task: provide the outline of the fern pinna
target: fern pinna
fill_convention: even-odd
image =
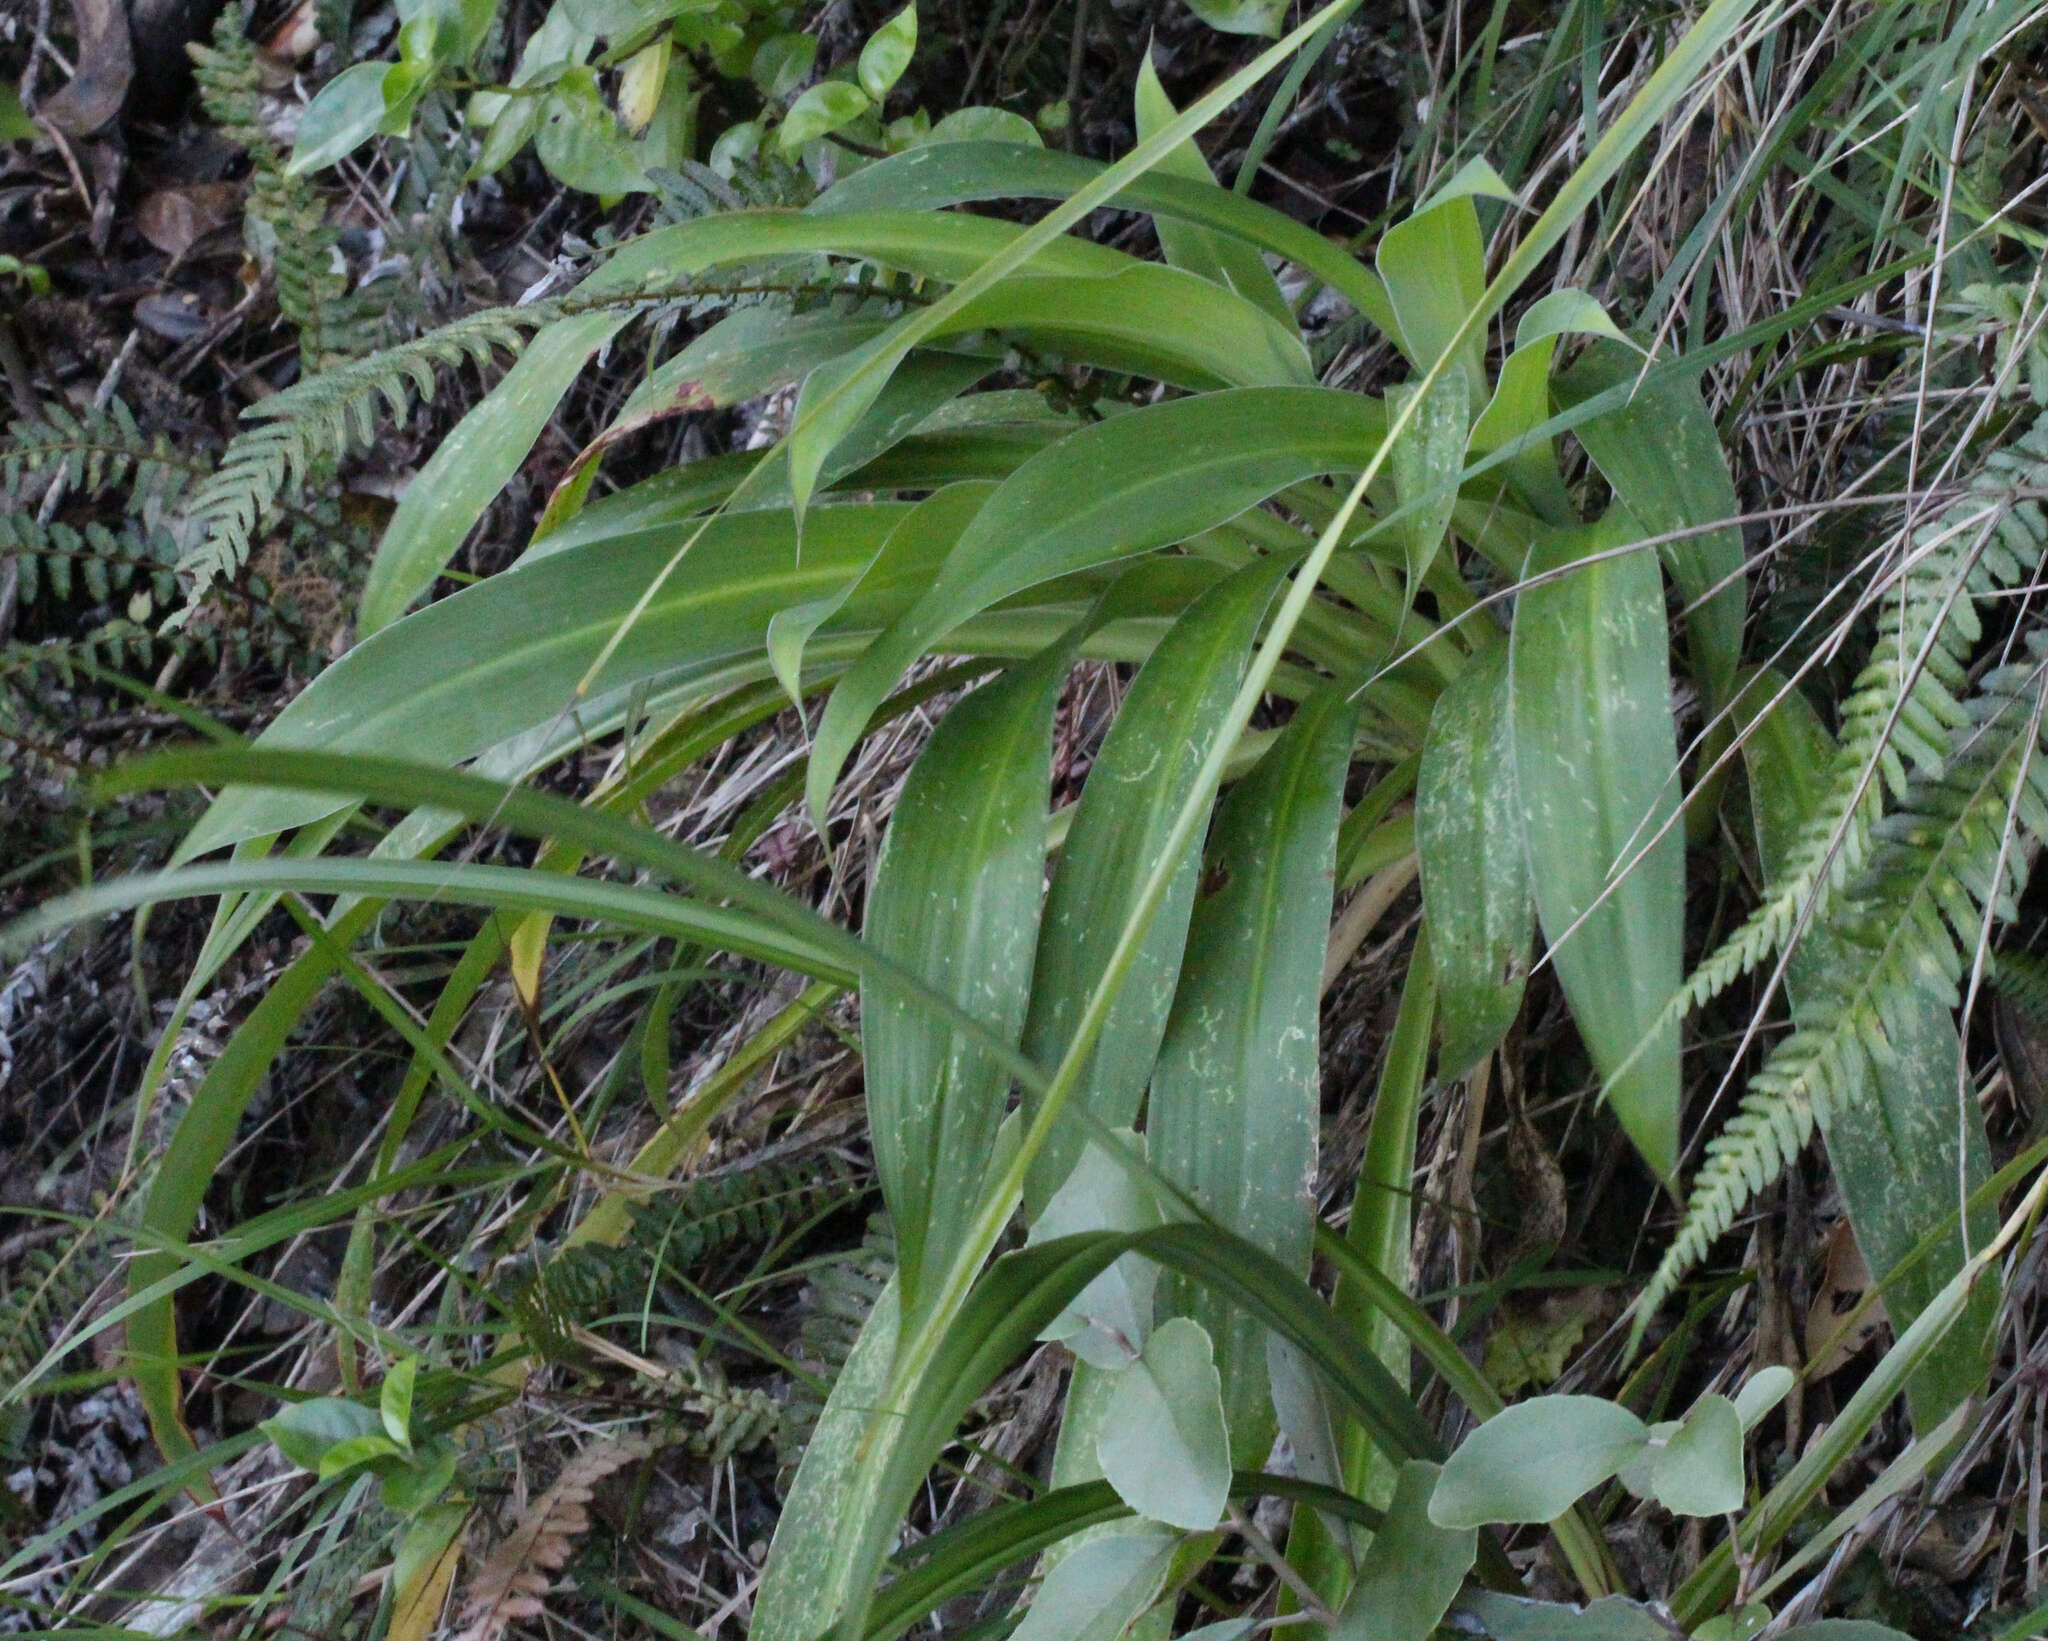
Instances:
[[[2048,518],[2024,492],[2048,481],[2048,422],[1989,460],[1968,494],[1915,533],[1913,557],[1891,601],[1877,651],[1847,709],[1825,803],[1804,829],[1783,881],[1754,918],[1703,967],[1688,991],[1703,997],[1782,947],[1808,899],[1822,889],[1834,840],[1843,840],[1830,881],[1847,885],[1815,908],[1841,958],[1829,964],[1825,993],[1801,1001],[1801,1023],[1753,1078],[1738,1112],[1709,1144],[1682,1225],[1641,1299],[1636,1332],[1755,1195],[1779,1177],[1811,1137],[1816,1121],[1859,1108],[1909,1001],[1932,991],[1953,1008],[1994,919],[2011,919],[2028,874],[2030,849],[2048,840],[2048,774],[2040,738],[2048,699],[2048,635],[2029,635],[2026,659],[1995,667],[1969,692],[1966,665],[1981,632],[1975,603],[2035,571],[2048,551]],[[1895,796],[1893,812],[1881,817],[1872,769]]]

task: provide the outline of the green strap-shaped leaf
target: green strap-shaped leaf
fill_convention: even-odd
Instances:
[[[1535,925],[1535,903],[1524,842],[1509,698],[1508,646],[1498,643],[1477,653],[1435,704],[1416,790],[1415,836],[1444,1036],[1438,1074],[1449,1078],[1464,1073],[1500,1041],[1520,1008]]]
[[[1531,435],[1551,418],[1550,368],[1560,335],[1584,333],[1623,339],[1598,302],[1584,292],[1568,289],[1551,293],[1531,306],[1518,323],[1515,348],[1501,367],[1492,397],[1474,424],[1469,444],[1473,458],[1487,456]],[[1558,472],[1553,445],[1545,438],[1507,458],[1508,470],[1524,501],[1550,524],[1568,524],[1577,514]]]
[[[570,386],[597,351],[633,316],[631,308],[602,309],[561,320],[537,334],[512,372],[452,432],[414,483],[387,529],[366,582],[358,617],[359,629],[369,634],[394,621],[446,566],[490,500],[523,462]],[[970,217],[899,212],[847,213],[827,220],[781,210],[721,213],[650,233],[626,247],[577,289],[579,302],[619,301],[645,289],[663,289],[744,263],[830,252],[941,279],[963,279],[1017,238],[1019,230],[1008,224]],[[1043,247],[1026,266],[1036,273],[1098,276],[1145,264],[1112,250],[1068,237]]]
[[[1076,428],[1075,419],[1051,413],[1040,395],[1022,390],[978,393],[948,402],[921,423],[918,430],[845,474],[835,476],[836,463],[828,463],[820,486],[851,491],[931,491],[959,481],[1005,479],[1024,461]],[[760,460],[758,452],[731,452],[675,467],[596,501],[529,546],[521,564],[602,539],[617,548],[644,538],[675,542],[679,528],[722,503],[766,507],[787,506],[786,485],[772,479],[751,486],[743,497],[735,493]],[[919,356],[912,356],[898,379],[915,372]],[[859,447],[864,431],[857,428],[847,444]]]
[[[982,511],[926,594],[868,650],[837,689],[819,726],[806,793],[814,814],[822,814],[839,770],[874,708],[910,664],[971,615],[1013,594],[1065,574],[1182,541],[1231,518],[1301,479],[1356,469],[1369,459],[1385,427],[1383,408],[1365,396],[1309,387],[1239,389],[1174,401],[1119,416],[1076,433],[1023,464]]]
[[[1241,386],[1312,385],[1315,379],[1308,354],[1291,322],[1283,323],[1234,291],[1177,268],[1139,263],[1104,278],[1055,277],[1011,280],[968,301],[931,331],[935,338],[988,330],[1011,332],[1108,369],[1146,376],[1193,389]]]
[[[989,332],[1011,335],[1046,352],[1107,369],[1195,389],[1314,382],[1314,372],[1297,333],[1233,291],[1180,269],[1135,263],[1108,277],[1052,275],[1008,280],[954,306],[922,328],[927,340]],[[806,379],[784,447],[792,503],[801,514],[821,476],[864,422],[900,364],[901,342],[892,331],[818,366]]]
[[[384,846],[368,860],[323,858],[242,859],[229,864],[112,881],[66,896],[0,932],[6,948],[81,918],[159,898],[263,888],[433,897],[490,905],[490,893],[502,893],[508,907],[621,920],[626,926],[713,942],[741,934],[769,961],[793,960],[802,973],[817,965],[821,977],[884,977],[980,1040],[1029,1084],[1041,1075],[1001,1038],[894,960],[795,899],[717,857],[675,842],[624,815],[473,775],[397,760],[257,748],[165,753],[123,766],[102,779],[99,790],[109,795],[183,784],[240,781],[414,806],[417,813],[392,831],[387,845],[429,816],[416,841],[390,855],[430,854],[457,818],[489,823],[524,837],[549,839],[646,868],[656,877],[697,891],[684,897],[634,885],[577,878],[557,870],[487,867],[388,857]]]
[[[963,214],[886,209],[840,213],[830,217],[776,208],[718,213],[654,231],[628,243],[576,289],[583,301],[619,300],[647,290],[659,290],[724,269],[807,255],[830,255],[867,260],[914,275],[950,282],[964,280],[1021,239],[1015,224]],[[1073,236],[1055,236],[1036,248],[1019,271],[1026,275],[1101,275],[1140,265],[1137,258]]]
[[[1659,549],[1687,606],[1687,637],[1694,676],[1710,712],[1721,712],[1729,703],[1740,658],[1745,606],[1744,551],[1740,527],[1731,522],[1742,513],[1718,433],[1695,380],[1687,376],[1643,389],[1623,408],[1579,425],[1575,433],[1644,538],[1691,531]],[[1561,401],[1568,407],[1633,379],[1644,370],[1643,355],[1618,341],[1599,342],[1557,383]]]
[[[673,541],[641,541],[613,552],[597,541],[465,589],[358,645],[296,698],[259,739],[266,748],[399,749],[416,762],[453,763],[561,715],[577,702],[576,684],[672,553]],[[794,526],[786,513],[747,513],[714,520],[611,658],[601,688],[659,677],[680,682],[740,657],[760,658],[768,621],[777,609],[833,591],[864,568],[910,509],[902,503],[819,509],[798,552]],[[314,820],[336,806],[305,794],[228,792],[203,817],[183,847],[187,856]],[[875,626],[908,605],[952,543],[931,541],[931,559],[885,585],[870,577],[841,618]]]
[[[1357,1332],[1391,1382],[1407,1391],[1415,1337],[1402,1326],[1401,1314],[1420,1312],[1412,1299],[1412,1198],[1417,1141],[1434,1027],[1436,994],[1426,925],[1411,956],[1374,1102],[1349,1220],[1342,1243],[1324,1228],[1319,1231],[1326,1251],[1336,1249],[1339,1276],[1331,1309]],[[1354,1420],[1337,1421],[1340,1484],[1377,1504],[1391,1500],[1400,1456]],[[1304,1520],[1289,1544],[1290,1560],[1328,1605],[1341,1606],[1356,1566],[1348,1545],[1333,1538],[1324,1519]]]
[[[1147,1123],[1151,1160],[1214,1218],[1294,1271],[1307,1274],[1315,1206],[1304,1185],[1314,1175],[1320,1112],[1318,1037],[1322,971],[1333,890],[1336,833],[1356,714],[1341,692],[1329,691],[1305,702],[1277,743],[1222,805],[1212,833],[1179,986],[1153,1082]],[[1245,1313],[1178,1282],[1170,1304],[1201,1323],[1216,1341],[1234,1452],[1244,1464],[1262,1459],[1275,1434],[1263,1327]]]
[[[1375,258],[1399,322],[1398,341],[1411,364],[1426,369],[1440,357],[1487,293],[1483,242],[1474,200],[1478,195],[1511,200],[1514,195],[1483,160],[1473,160],[1405,221],[1386,232]],[[1466,379],[1468,405],[1485,401],[1484,330],[1473,326],[1460,345],[1455,364]]]
[[[1205,593],[1170,630],[1139,674],[1094,763],[1047,898],[1023,1046],[1034,1062],[1051,1063],[1065,1050],[1073,1025],[1097,985],[1124,918],[1198,769],[1217,715],[1234,691],[1283,566],[1264,560]],[[1200,861],[1190,849],[1159,912],[1088,1068],[1079,1099],[1096,1120],[1113,1129],[1133,1123],[1163,1037],[1181,963]],[[1034,1221],[1082,1154],[1083,1130],[1073,1124],[1054,1136],[1026,1180],[1026,1210]],[[1036,1096],[1026,1095],[1027,1120]]]
[[[1034,1499],[997,1506],[907,1548],[900,1559],[915,1559],[912,1567],[882,1588],[871,1611],[865,1641],[891,1641],[950,1597],[983,1587],[1006,1569],[1089,1528],[1127,1517],[1132,1513],[1106,1481],[1098,1480],[1056,1488]],[[1380,1524],[1381,1513],[1334,1489],[1294,1478],[1238,1470],[1232,1480],[1232,1497],[1276,1496],[1372,1527]]]
[[[1953,1217],[1959,1189],[1975,1193],[1991,1175],[1981,1112],[1958,1102],[1962,1047],[1947,1000],[1930,987],[1917,992],[1887,1020],[1887,1054],[1859,1096],[1828,1107],[1820,1125],[1851,1226],[1896,1327],[1903,1332],[1965,1264],[1967,1243],[1961,1226],[1951,1224],[1933,1251],[1900,1269],[1930,1231]],[[1823,798],[1834,742],[1805,698],[1770,668],[1747,675],[1733,711],[1743,746],[1760,857],[1767,883],[1781,871],[1805,818]],[[1907,1393],[1915,1430],[1924,1436],[1983,1385],[1989,1370],[1999,1295],[1995,1277],[1979,1284],[1963,1317],[1908,1382]],[[1796,1021],[1803,1003],[1837,990],[1832,975],[1853,961],[1825,921],[1810,926],[1789,960],[1785,981]],[[1969,1216],[1967,1247],[1983,1247],[1996,1228],[1989,1204]]]
[[[740,309],[714,324],[654,371],[635,389],[619,412],[619,420],[632,421],[682,398],[685,388],[694,388],[711,405],[733,405],[799,381],[812,369],[880,334],[888,320],[870,312],[794,311],[779,301]]]
[[[1072,650],[1064,646],[971,694],[947,713],[907,780],[887,832],[867,913],[865,938],[1001,1034],[1020,1032],[1030,993],[1046,852],[1052,713]],[[919,1318],[921,1298],[949,1263],[980,1196],[1011,1082],[1007,1068],[900,992],[864,987],[862,1020],[868,1113],[878,1174],[897,1231],[906,1318]]]
[[[810,326],[790,338],[769,337],[755,351],[736,347],[730,354],[698,360],[682,355],[651,376],[599,438],[579,455],[571,477],[558,487],[521,560],[524,564],[574,542],[566,527],[582,511],[581,494],[594,479],[601,450],[623,434],[662,418],[672,410],[710,410],[757,397],[794,381],[878,331],[873,322],[842,321],[835,327]],[[936,411],[973,386],[999,363],[994,356],[920,351],[910,356],[849,432],[820,475],[828,484],[886,451]],[[713,472],[730,473],[729,483],[709,500],[741,502],[750,510],[789,505],[787,473],[775,453],[733,452],[711,460]]]
[[[1618,1119],[1656,1175],[1669,1183],[1677,1165],[1680,1095],[1677,1029],[1657,1022],[1680,977],[1683,918],[1683,836],[1676,824],[1678,786],[1662,581],[1655,558],[1647,552],[1611,552],[1631,539],[1626,526],[1610,523],[1588,529],[1554,532],[1539,541],[1528,570],[1546,578],[1520,594],[1510,642],[1510,698],[1516,769],[1536,901],[1550,956]]]
[[[1295,319],[1283,293],[1256,246],[1246,241],[1162,214],[1154,222],[1167,263],[1234,290],[1292,329]],[[1135,98],[1136,125],[1141,139],[1171,121],[1177,112],[1160,83],[1148,50],[1141,60]],[[1190,139],[1161,160],[1158,172],[1213,186],[1215,180],[1197,144]]]
[[[690,897],[527,868],[452,862],[320,856],[300,859],[284,856],[188,866],[112,879],[51,901],[7,927],[0,951],[20,950],[41,934],[157,901],[259,892],[344,895],[431,902],[590,919],[641,932],[672,937],[748,956],[818,978],[849,984],[861,968],[828,933],[811,942],[750,911],[737,911]]]
[[[830,1392],[777,1521],[768,1560],[752,1612],[749,1634],[788,1641],[812,1641],[831,1619],[831,1608],[820,1608],[833,1584],[835,1558],[845,1531],[844,1511],[867,1441],[894,1439],[896,1430],[871,1424],[871,1409],[885,1392],[900,1331],[900,1288],[893,1278],[877,1300]]]
[[[847,1636],[864,1632],[873,1584],[905,1510],[966,1409],[1088,1282],[1126,1252],[1136,1251],[1226,1293],[1302,1349],[1344,1407],[1401,1456],[1440,1457],[1435,1437],[1409,1400],[1309,1286],[1269,1255],[1214,1225],[1177,1224],[1142,1233],[1078,1235],[1036,1245],[996,1261],[979,1279],[917,1384],[899,1389],[893,1403],[875,1409],[867,1440],[885,1442],[880,1463],[862,1468],[866,1484],[839,1496],[840,1536],[835,1547],[830,1579],[801,1628],[765,1632],[770,1641],[805,1641],[836,1622]]]
[[[557,322],[538,333],[506,377],[441,442],[434,455],[405,491],[373,557],[357,612],[358,632],[367,637],[397,619],[446,567],[476,521],[529,454],[571,384],[595,354],[633,315],[624,311],[600,311]]]
[[[293,1029],[335,973],[335,965],[318,947],[304,952],[283,970],[205,1073],[167,1145],[142,1212],[144,1228],[177,1244],[189,1237],[205,1196],[251,1102]],[[174,1303],[166,1297],[131,1314],[126,1327],[126,1361],[160,1453],[171,1463],[198,1451],[183,1418]],[[129,1294],[138,1296],[179,1268],[177,1254],[155,1249],[137,1252],[126,1268]],[[344,915],[335,926],[336,939],[352,940],[373,922],[380,906],[365,903]]]
[[[1021,143],[970,141],[922,146],[862,168],[830,189],[806,209],[810,215],[881,209],[935,211],[978,201],[1031,198],[1064,199],[1101,175],[1102,163]],[[1242,240],[1299,266],[1338,292],[1384,334],[1394,334],[1392,310],[1381,279],[1342,248],[1284,214],[1208,182],[1159,170],[1130,180],[1110,203]]]
[[[1469,428],[1469,389],[1463,372],[1447,372],[1430,391],[1389,454],[1399,502],[1398,530],[1405,562],[1404,615],[1427,578],[1448,530],[1457,501]],[[1416,390],[1404,387],[1395,391],[1403,395]]]
[[[895,559],[907,553],[922,561],[924,540],[956,538],[996,487],[987,483],[952,484],[923,500],[883,541],[867,565],[821,597],[786,606],[772,615],[765,634],[769,662],[791,703],[802,712],[802,665],[805,648],[812,636],[842,610],[869,576],[890,577]]]

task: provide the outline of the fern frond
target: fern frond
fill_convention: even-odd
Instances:
[[[654,169],[648,175],[655,185],[658,222],[676,223],[732,211],[763,208],[801,208],[817,196],[817,187],[808,172],[766,151],[750,165],[736,166],[728,177],[697,161],[687,159],[674,169]]]
[[[1895,814],[1873,825],[1869,870],[1828,925],[1841,951],[1822,995],[1802,1003],[1803,1025],[1777,1047],[1751,1082],[1738,1112],[1711,1142],[1690,1194],[1685,1220],[1644,1292],[1636,1323],[1638,1338],[1651,1315],[1756,1195],[1779,1176],[1811,1138],[1815,1123],[1865,1103],[1871,1079],[1892,1058],[1890,1041],[1909,1002],[1932,992],[1953,1008],[1988,920],[2013,918],[2029,871],[2025,839],[2048,842],[2048,758],[2041,746],[2043,707],[2048,701],[2048,641],[2036,640],[2032,661],[1993,670],[1970,702],[1952,755],[1936,773],[1912,779]]]
[[[616,1249],[587,1243],[559,1250],[520,1290],[513,1305],[527,1337],[550,1359],[571,1359],[575,1354],[566,1337],[572,1325],[592,1325],[604,1317],[641,1312],[659,1288],[678,1279],[694,1282],[709,1258],[744,1247],[761,1247],[861,1199],[869,1183],[833,1153],[816,1153],[798,1157],[768,1158],[733,1171],[691,1180],[653,1202],[633,1205],[629,1238]]]
[[[866,1185],[835,1153],[823,1152],[800,1157],[771,1158],[737,1171],[694,1180],[664,1198],[633,1207],[634,1230],[630,1245],[659,1268],[686,1272],[700,1266],[710,1254],[737,1246],[761,1246],[782,1236],[787,1230],[849,1205],[865,1193]]]
[[[1973,337],[1988,334],[1995,338],[1995,375],[2001,397],[2012,398],[2023,390],[2036,405],[2048,406],[2048,338],[2044,338],[2044,315],[2036,305],[2041,295],[2037,281],[1981,282],[1963,288],[1958,302],[1967,320],[1962,334]]]
[[[270,146],[270,138],[261,126],[259,94],[260,73],[254,43],[247,36],[248,6],[244,2],[227,5],[215,20],[210,46],[191,41],[186,47],[202,107],[230,141],[253,154]]]
[[[2037,1026],[2048,1029],[2048,959],[2030,951],[2015,950],[1998,953],[1993,978],[1994,989]]]
[[[114,1266],[114,1248],[103,1232],[87,1227],[59,1252],[46,1248],[31,1249],[20,1258],[0,1293],[0,1398],[25,1388],[24,1382],[55,1344],[66,1326],[76,1320]]]
[[[235,574],[247,561],[258,533],[287,501],[296,500],[310,472],[320,463],[338,460],[375,439],[381,413],[402,427],[415,404],[433,400],[439,369],[485,364],[499,352],[518,353],[532,332],[556,316],[552,305],[537,303],[525,308],[492,307],[464,317],[405,343],[310,375],[243,413],[255,425],[232,440],[217,471],[191,497],[190,515],[206,536],[179,564],[195,598],[214,580]]]
[[[497,1641],[515,1619],[541,1614],[552,1577],[567,1562],[574,1539],[589,1529],[588,1506],[598,1482],[614,1472],[648,1457],[662,1445],[660,1437],[642,1435],[604,1440],[586,1448],[568,1463],[555,1482],[528,1507],[517,1524],[486,1560],[470,1582],[461,1608],[459,1641]]]
[[[63,485],[66,490],[96,498],[120,484],[129,486],[127,509],[134,516],[176,500],[196,477],[208,470],[204,462],[180,453],[166,436],[144,434],[127,405],[116,397],[103,409],[76,410],[54,399],[41,404],[39,419],[14,421],[0,447],[0,483],[10,496],[19,498],[37,481]]]
[[[1840,735],[1824,798],[1806,822],[1777,883],[1744,923],[1695,969],[1667,1007],[1667,1019],[1683,1018],[1782,951],[1803,918],[1824,918],[1830,897],[1864,868],[1887,793],[1900,798],[1913,775],[1939,771],[1951,733],[1968,719],[1959,697],[1966,692],[1968,657],[1982,634],[1976,603],[2030,574],[2048,551],[2048,530],[2038,502],[2012,499],[2014,489],[2039,486],[2048,475],[2048,421],[1987,461],[1964,496],[1914,532],[1908,559],[1881,601],[1877,643],[1842,710]]]
[[[684,1350],[680,1370],[689,1387],[682,1398],[682,1410],[704,1421],[702,1427],[687,1438],[690,1450],[717,1465],[736,1453],[756,1447],[776,1436],[782,1412],[772,1398],[760,1388],[735,1389],[716,1362],[700,1358],[694,1352]]]
[[[94,603],[106,603],[118,593],[128,592],[140,578],[156,603],[168,603],[175,592],[176,547],[168,535],[133,523],[119,529],[89,522],[82,531],[62,522],[44,526],[26,514],[0,514],[0,554],[14,558],[17,568],[20,603],[26,609],[46,594],[57,601],[69,600],[80,587]]]
[[[895,1235],[886,1211],[874,1214],[859,1248],[818,1268],[811,1277],[808,1313],[800,1331],[801,1354],[810,1373],[810,1382],[798,1382],[778,1431],[778,1461],[783,1474],[792,1475],[814,1431],[828,1397],[898,1262]]]

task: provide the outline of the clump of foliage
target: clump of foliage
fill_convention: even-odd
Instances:
[[[164,868],[82,885],[6,931],[9,951],[91,918],[179,898],[222,897],[162,1043],[268,919],[297,937],[126,1184],[135,1200],[121,1358],[176,1489],[227,1507],[221,1433],[199,1428],[176,1290],[203,1272],[284,1306],[322,1364],[318,1388],[277,1383],[264,1460],[314,1478],[267,1526],[288,1541],[375,1539],[387,1633],[495,1638],[578,1590],[660,1630],[598,1540],[629,1547],[635,1517],[598,1501],[678,1447],[715,1472],[772,1449],[781,1471],[747,1631],[761,1641],[904,1635],[968,1595],[1024,1638],[1314,1631],[1389,1638],[1798,1633],[1830,1594],[1831,1550],[1920,1482],[1997,1462],[1961,1439],[2009,1351],[2008,1279],[2048,1188],[2042,1144],[2000,1160],[1974,1084],[1970,1011],[1986,986],[2026,994],[2028,961],[1998,954],[2048,835],[2048,637],[2028,597],[2048,550],[2038,282],[2008,275],[2042,248],[1969,87],[2038,21],[2012,6],[1814,19],[1718,0],[1669,37],[1573,7],[1554,34],[1505,39],[1506,9],[1441,74],[1396,172],[1401,205],[1346,247],[1252,194],[1294,98],[1340,54],[1353,5],[1195,7],[1255,43],[1182,109],[1145,58],[1120,159],[1048,151],[1014,114],[887,115],[925,44],[914,8],[876,19],[829,67],[788,6],[556,0],[503,86],[468,78],[500,40],[492,6],[404,5],[393,60],[349,65],[309,102],[290,157],[262,128],[239,20],[201,58],[203,96],[253,165],[249,226],[303,365],[204,474],[121,412],[16,428],[5,459],[57,499],[10,540],[33,603],[61,564],[157,645],[169,596],[245,588],[264,543],[317,521],[327,480],[464,371],[518,361],[444,436],[362,558],[354,644],[246,743],[170,752],[108,772],[102,796],[201,788],[208,802]],[[554,179],[604,200],[660,200],[535,299],[394,337],[335,273],[318,171],[450,110],[462,95],[482,178],[532,143]],[[1658,1259],[1627,1279],[1628,1324],[1577,1352],[1570,1387],[1503,1405],[1417,1265],[1443,1219],[1472,1218],[1494,1079],[1510,1104],[1508,1172],[1560,1179],[1523,1089],[1534,1078],[1597,1134]],[[1810,1441],[1790,1345],[1713,1262],[1765,1192],[1804,1191],[1817,1128],[1839,1208],[1897,1338]],[[347,992],[397,1045],[373,1134],[331,1178],[207,1232],[208,1191],[316,1004]],[[1340,980],[1375,931],[1393,996],[1359,1146],[1327,1148],[1322,1032]],[[1821,381],[1875,400],[1799,506],[1754,505],[1779,403]],[[517,561],[435,597],[487,508],[572,425]],[[1813,248],[1796,301],[1748,303],[1721,236],[1787,209]],[[1065,1373],[1037,1472],[1017,1475],[989,1400],[1033,1353]],[[1618,1508],[1687,1555],[1670,1589],[1626,1586],[1601,1523]],[[531,1503],[499,1508],[540,1407],[577,1435]],[[1870,550],[1849,574],[1810,575],[1808,530],[1838,503],[1859,508]],[[1273,75],[1276,88],[1225,187],[1196,138]],[[340,1623],[348,1604],[284,1568],[245,1615]],[[300,1239],[333,1245],[318,1301],[253,1268]],[[1763,100],[1754,164],[1700,133],[1738,88]],[[1830,1517],[1824,1494],[1867,1443],[1900,1438],[1865,1494]],[[1745,1344],[1703,1373],[1685,1362],[1708,1316],[1742,1314]],[[55,523],[64,496],[119,503],[133,538]],[[1543,1532],[1555,1588],[1526,1586],[1499,1530]],[[1559,139],[1550,89],[1578,61],[1581,132]],[[742,84],[745,116],[706,144],[699,114]],[[1908,288],[1930,292],[1900,328],[1854,326]],[[805,1138],[857,1078],[844,1145]],[[871,1162],[884,1213],[851,1242]],[[1781,196],[1777,170],[1853,182]],[[1591,1199],[1545,1235],[1586,1242]],[[734,1135],[777,1150],[721,1166]]]

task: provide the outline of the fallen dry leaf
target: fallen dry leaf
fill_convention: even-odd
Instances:
[[[1824,1245],[1822,1276],[1807,1317],[1804,1332],[1804,1348],[1811,1378],[1820,1378],[1832,1373],[1863,1349],[1887,1323],[1887,1316],[1881,1298],[1871,1293],[1872,1276],[1847,1219],[1836,1222]]]
[[[125,0],[71,0],[77,38],[77,67],[71,83],[41,102],[38,114],[64,135],[83,137],[96,132],[113,120],[125,102],[134,73],[134,59]]]
[[[263,39],[260,49],[269,55],[294,64],[312,55],[320,41],[315,0],[303,0]]]
[[[137,208],[136,228],[153,247],[175,258],[183,256],[200,238],[232,221],[241,190],[233,183],[209,183],[158,189],[145,196]]]

